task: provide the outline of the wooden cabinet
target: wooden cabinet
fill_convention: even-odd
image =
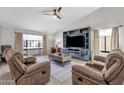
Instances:
[[[61,48],[51,47],[51,53],[61,53]]]

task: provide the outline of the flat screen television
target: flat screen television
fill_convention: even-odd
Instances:
[[[77,47],[84,48],[85,46],[85,37],[83,36],[74,36],[70,37],[67,37],[66,41],[67,39],[66,43],[67,47]]]

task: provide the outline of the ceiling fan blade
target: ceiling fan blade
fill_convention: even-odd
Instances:
[[[58,14],[57,16],[56,14],[57,18],[62,19]]]
[[[44,11],[40,13],[43,13],[41,14],[48,15],[54,15],[54,12],[52,11]]]
[[[58,12],[60,12],[62,8],[63,7],[59,7],[58,10]]]
[[[43,15],[54,15],[52,14],[48,14],[44,13]]]

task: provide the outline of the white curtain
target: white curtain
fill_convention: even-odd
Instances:
[[[23,33],[17,32],[15,34],[15,48],[21,51],[22,53],[23,49]]]
[[[99,41],[100,43],[99,39],[100,41],[99,36],[99,30],[93,30],[94,34],[94,39],[93,46],[94,44],[93,49],[93,53],[94,55],[98,55],[100,50],[99,47]]]
[[[47,55],[48,54],[47,51],[47,36],[45,34],[43,37],[43,55]]]
[[[113,27],[112,29],[111,42],[111,50],[119,48],[119,27]]]

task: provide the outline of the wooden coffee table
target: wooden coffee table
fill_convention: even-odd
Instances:
[[[59,63],[63,66],[66,64],[71,62],[71,56],[66,54],[54,53],[53,54],[49,54],[49,58],[50,62],[53,61]]]

